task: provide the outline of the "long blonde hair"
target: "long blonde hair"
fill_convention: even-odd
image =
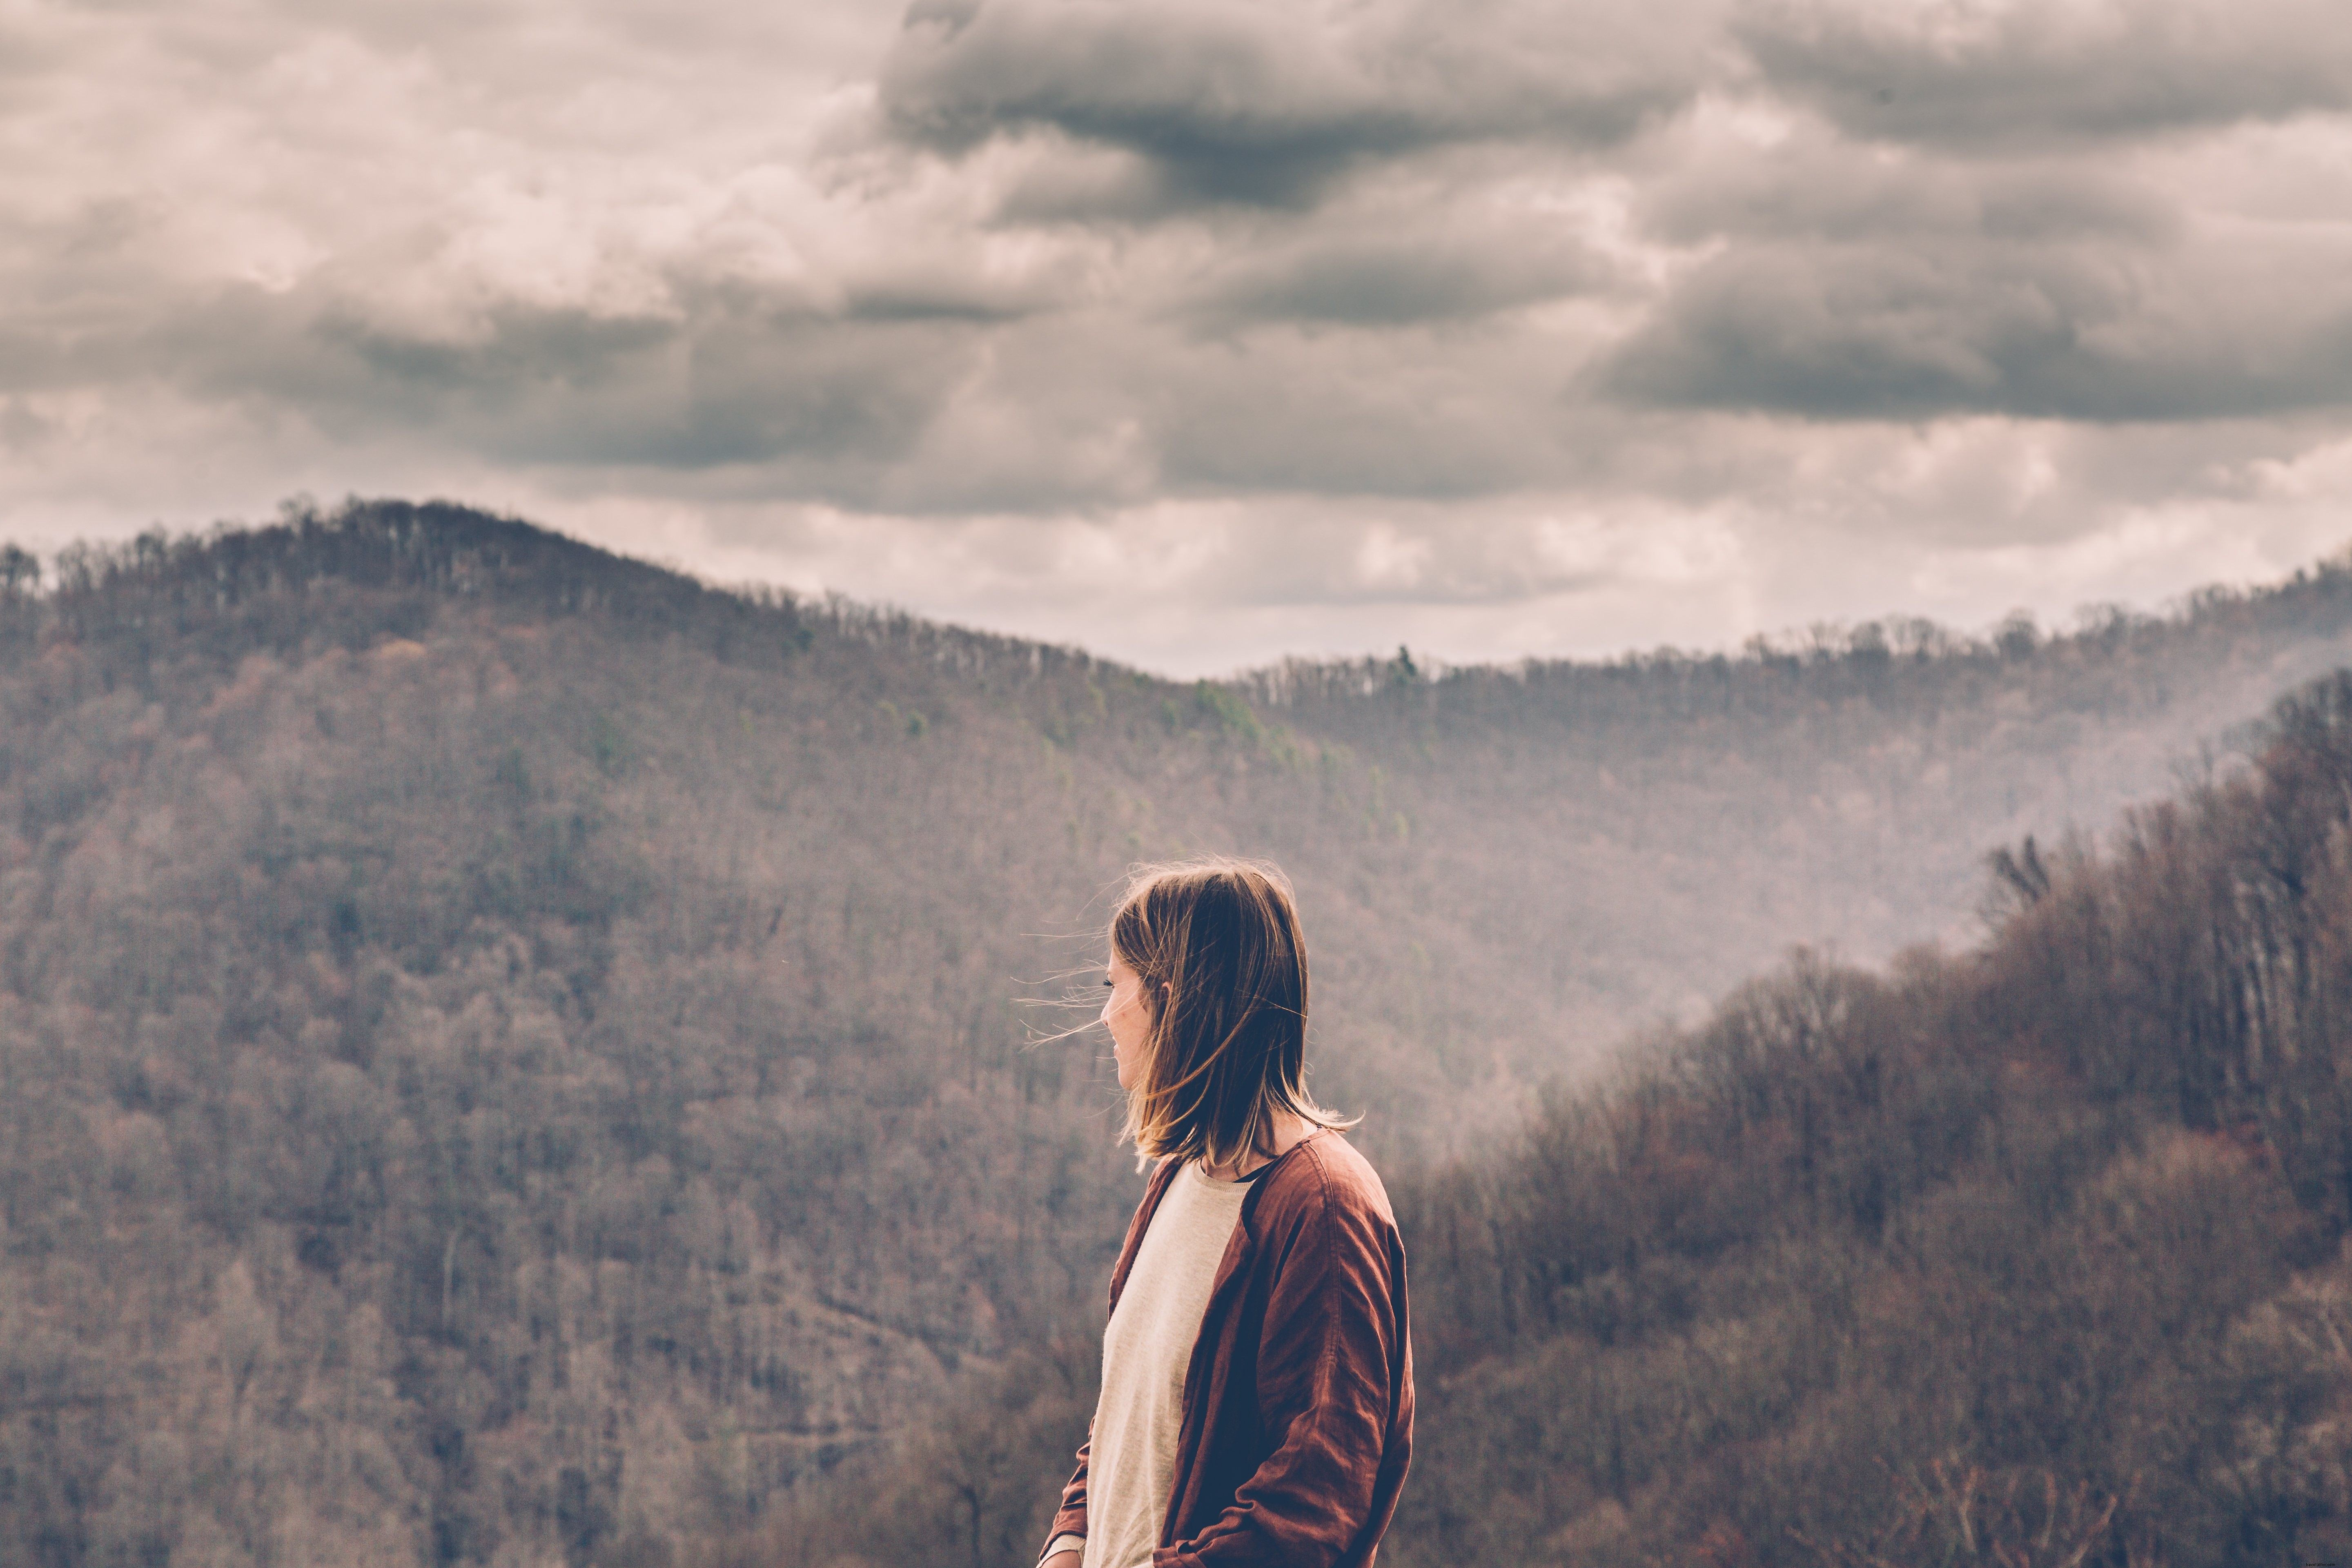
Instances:
[[[1359,1121],[1319,1107],[1307,1091],[1304,1052],[1308,997],[1307,951],[1288,879],[1271,863],[1205,858],[1138,871],[1109,921],[1111,952],[1141,977],[1152,1021],[1139,1068],[1129,1092],[1123,1138],[1133,1142],[1141,1159],[1196,1160],[1210,1166],[1229,1166],[1251,1152],[1273,1154],[1275,1114],[1286,1110],[1319,1127],[1344,1130]]]

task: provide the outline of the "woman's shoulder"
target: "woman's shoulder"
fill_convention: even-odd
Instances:
[[[1262,1222],[1273,1225],[1319,1219],[1370,1221],[1384,1228],[1394,1228],[1394,1215],[1384,1187],[1371,1163],[1337,1130],[1324,1130],[1306,1139],[1271,1164],[1258,1181],[1257,1209]]]

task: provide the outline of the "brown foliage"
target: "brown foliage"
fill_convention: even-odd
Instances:
[[[2053,1471],[1990,1476],[1979,1466],[1939,1458],[1930,1460],[1921,1479],[1889,1472],[1894,1495],[1888,1519],[1865,1543],[1815,1541],[1792,1528],[1791,1538],[1816,1556],[1822,1568],[1921,1568],[1925,1563],[1988,1568],[2080,1568],[2108,1542],[2122,1497],[2099,1494],[2087,1480],[2063,1488]]]

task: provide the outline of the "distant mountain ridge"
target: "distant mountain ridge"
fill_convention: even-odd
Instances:
[[[1093,949],[1105,892],[1133,860],[1211,849],[1270,855],[1297,877],[1315,948],[1318,1093],[1369,1115],[1363,1144],[1402,1173],[1508,1129],[1538,1084],[1597,1067],[1629,1030],[1697,1008],[1801,942],[1874,959],[1908,941],[1973,930],[1985,851],[2026,834],[2104,826],[2287,688],[2352,656],[2352,570],[2330,563],[2261,593],[2206,595],[2179,615],[1977,642],[1885,626],[1752,655],[1424,671],[1409,658],[1288,665],[1228,683],[1169,681],[1083,654],[834,601],[730,592],[465,507],[373,501],[249,530],[68,551],[37,585],[17,567],[0,594],[0,1386],[39,1393],[0,1408],[0,1539],[38,1541],[44,1564],[267,1553],[292,1529],[320,1560],[654,1562],[659,1542],[748,1528],[793,1482],[899,1433],[961,1369],[1032,1354],[1090,1316],[1137,1178],[1110,1145],[1110,1079],[1091,1042],[1030,1043]]]
[[[1749,868],[1768,893],[1743,942],[1681,983],[1626,952],[1615,969],[1658,973],[1646,994],[1614,993],[1579,1037],[1597,1047],[1612,1027],[1660,1005],[1688,1011],[1791,942],[1827,942],[1867,958],[1900,942],[1969,933],[1982,853],[2024,832],[2104,826],[2124,805],[2168,794],[2182,770],[2230,755],[2234,732],[2279,694],[2352,657],[2352,566],[2335,557],[2266,589],[2205,589],[2166,616],[2106,606],[2069,635],[2045,636],[2020,619],[1979,638],[1906,617],[1752,642],[1736,657],[1658,650],[1622,658],[1422,669],[1401,658],[1293,660],[1218,683],[1165,681],[1079,650],[942,625],[840,600],[723,589],[519,521],[446,503],[380,502],[297,511],[278,525],[65,552],[45,603],[77,637],[120,617],[202,640],[205,626],[259,627],[236,606],[298,584],[320,622],[350,608],[331,591],[419,592],[556,616],[593,615],[627,635],[687,636],[721,662],[760,665],[817,634],[903,643],[942,671],[1032,667],[1044,702],[1030,721],[1059,744],[1087,723],[1055,681],[1105,679],[1233,731],[1274,727],[1360,755],[1394,787],[1536,809],[1552,821],[1532,864],[1574,858],[1560,835],[1581,837],[1599,879],[1651,877],[1648,894],[1678,902],[1691,855],[1622,824],[1679,795],[1721,834],[1690,847],[1711,867],[1778,837],[1798,876]],[[1752,784],[1766,768],[1780,798],[1717,814],[1702,798]],[[261,635],[302,636],[314,622],[294,615]],[[363,615],[334,627],[344,639],[371,633]],[[1810,841],[1829,826],[1836,847],[1824,858]],[[1679,916],[1666,924],[1684,946],[1690,928]],[[1664,847],[1671,864],[1635,864]]]

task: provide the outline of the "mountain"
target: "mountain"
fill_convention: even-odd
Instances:
[[[2211,594],[2164,619],[2107,614],[2061,637],[2013,625],[1984,643],[1903,624],[1714,657],[1436,671],[1398,657],[1177,684],[1087,656],[835,602],[728,592],[463,508],[374,501],[260,527],[69,551],[38,577],[11,556],[0,601],[0,1562],[664,1562],[696,1542],[759,1541],[802,1481],[910,1439],[933,1471],[966,1464],[966,1542],[982,1561],[1041,1483],[1013,1464],[1081,1408],[1103,1278],[1140,1178],[1117,1155],[1108,1065],[1079,1023],[1104,901],[1129,862],[1213,848],[1270,855],[1295,875],[1316,949],[1318,1092],[1370,1115],[1360,1135],[1430,1236],[1506,1177],[1481,1165],[1549,1083],[1590,1081],[1630,1030],[1685,1018],[1800,942],[1875,961],[1915,941],[1978,932],[1986,849],[2160,795],[2274,698],[2352,647],[2352,573],[2332,563],[2260,594]]]

